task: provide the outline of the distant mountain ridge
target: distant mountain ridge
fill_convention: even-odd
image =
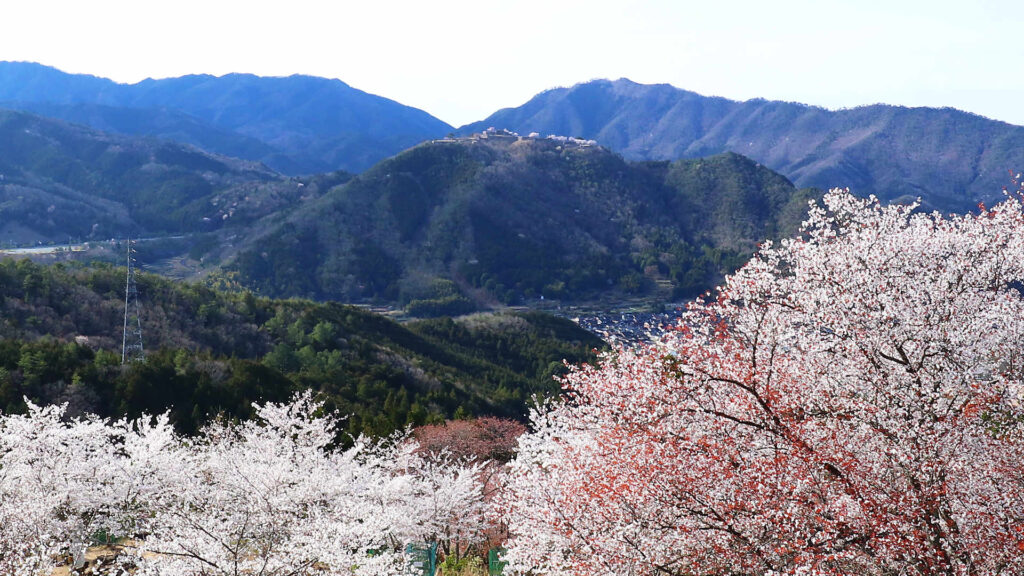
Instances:
[[[701,95],[665,84],[643,85],[624,79],[595,81],[544,91],[520,107],[500,110],[484,120],[461,127],[457,132],[464,136],[492,126],[527,134],[533,132],[590,138],[632,160],[672,160],[702,157],[729,151],[744,155],[790,178],[797,186],[848,187],[860,195],[874,194],[887,201],[908,201],[921,196],[926,208],[961,212],[998,199],[1009,172],[1024,169],[1024,128],[956,110],[875,105],[836,111],[801,104],[757,99],[741,102]],[[167,138],[219,154],[263,162],[274,170],[291,175],[344,170],[358,173],[410,146],[451,133],[452,127],[425,112],[353,88],[338,80],[296,75],[283,78],[266,78],[248,74],[192,75],[126,85],[93,76],[70,74],[39,64],[0,61],[0,107],[20,109],[118,133]]]
[[[51,67],[26,62],[0,62],[0,107],[20,109],[125,134],[162,137],[198,146],[210,152],[259,161],[278,171],[293,175],[340,170],[361,171],[379,161],[426,139],[442,136],[452,130],[451,126],[425,112],[348,86],[342,81],[309,76],[261,77],[249,74],[195,75],[122,84],[94,76],[65,73]]]
[[[888,201],[906,201],[922,196],[926,207],[958,212],[973,208],[980,201],[998,200],[1009,170],[1024,170],[1024,128],[952,109],[914,108],[878,105],[836,111],[800,104],[757,99],[739,102],[717,97],[707,97],[665,84],[643,85],[624,79],[613,81],[599,80],[542,92],[520,107],[500,110],[484,120],[461,127],[459,134],[469,134],[491,126],[525,133],[562,134],[593,139],[633,160],[670,160],[699,157],[730,151],[745,155],[790,178],[797,186],[849,187],[858,195],[874,194]]]

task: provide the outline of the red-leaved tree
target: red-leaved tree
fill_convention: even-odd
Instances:
[[[441,523],[435,537],[445,555],[453,554],[456,558],[475,552],[482,554],[489,549],[502,544],[507,538],[507,531],[493,507],[493,496],[504,479],[505,465],[515,454],[517,438],[527,431],[522,423],[508,419],[493,417],[483,417],[470,420],[453,420],[443,423],[416,428],[413,433],[423,460],[428,465],[423,467],[424,477],[444,480],[457,478],[453,473],[460,469],[459,462],[466,470],[472,462],[480,487],[480,502],[455,502],[439,507],[450,512],[431,515],[432,519]],[[446,499],[445,485],[456,486],[452,481],[435,482],[435,500],[442,501]],[[433,465],[439,462],[448,462],[441,470],[442,474],[435,474]]]
[[[1016,196],[976,215],[945,218],[834,191],[812,208],[799,238],[767,246],[720,289],[717,298],[698,301],[685,312],[675,332],[653,347],[609,353],[598,368],[580,367],[565,380],[567,400],[538,408],[532,415],[534,431],[522,437],[505,494],[512,568],[554,575],[722,575],[742,574],[971,575],[1024,574],[1024,421],[1021,354],[1024,347],[1024,215]]]
[[[444,451],[457,458],[470,459],[480,462],[493,462],[505,463],[514,456],[518,437],[526,431],[525,426],[514,420],[495,417],[481,417],[470,420],[451,420],[441,424],[426,425],[413,430],[413,434],[423,451],[429,453],[438,453]]]

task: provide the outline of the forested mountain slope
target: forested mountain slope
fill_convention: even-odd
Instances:
[[[788,180],[752,161],[736,154],[674,162],[630,162],[604,148],[571,139],[536,139],[497,134],[427,142],[382,162],[358,177],[342,172],[290,179],[254,163],[206,153],[193,147],[157,139],[120,136],[18,111],[0,111],[0,243],[13,244],[134,237],[171,238],[146,255],[146,261],[189,258],[191,274],[221,273],[267,296],[397,304],[418,316],[454,314],[543,298],[568,301],[651,295],[663,300],[687,297],[712,287],[722,274],[736,268],[762,240],[793,232],[815,191],[797,190]]]
[[[577,301],[599,296],[641,294],[661,289],[665,298],[680,298],[711,288],[722,273],[738,266],[762,239],[793,233],[815,191],[797,189],[781,176],[737,154],[674,162],[630,162],[606,149],[578,142],[495,135],[422,144],[382,163],[298,208],[291,216],[264,235],[248,237],[227,267],[237,273],[239,281],[266,294],[345,300],[373,299],[450,312],[498,303],[528,302],[541,298]]]

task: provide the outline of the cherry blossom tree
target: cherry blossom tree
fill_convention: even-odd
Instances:
[[[195,438],[179,437],[164,416],[111,422],[93,418],[66,420],[63,406],[41,408],[30,404],[28,415],[0,415],[0,575],[33,576],[49,574],[56,563],[70,556],[79,568],[92,535],[102,532],[126,538],[119,564],[108,564],[104,573],[173,576],[202,575],[397,574],[402,569],[404,544],[443,536],[471,540],[475,532],[471,523],[480,515],[483,487],[477,464],[421,454],[419,446],[405,434],[378,440],[359,438],[345,451],[334,447],[338,419],[320,413],[323,407],[308,392],[287,403],[256,406],[257,419],[239,424],[216,422]]]
[[[470,420],[454,420],[443,423],[415,428],[413,434],[426,465],[421,467],[427,474],[421,474],[430,486],[427,496],[440,513],[431,516],[444,521],[435,521],[437,535],[433,539],[439,542],[444,553],[459,556],[475,551],[482,552],[492,547],[502,545],[507,537],[500,508],[495,507],[493,497],[503,482],[506,469],[505,465],[515,454],[517,438],[526,431],[524,424],[513,420],[491,417],[483,417]],[[482,490],[474,490],[478,484]]]
[[[161,488],[169,497],[160,500],[147,524],[148,532],[136,551],[141,574],[303,574],[323,571],[380,574],[397,572],[402,559],[397,544],[405,540],[399,526],[407,519],[393,506],[410,493],[401,475],[398,442],[376,443],[360,438],[348,450],[332,451],[336,422],[333,418],[315,416],[320,407],[308,393],[289,403],[258,406],[256,420],[237,425],[217,423],[180,453],[181,466],[190,473],[165,476]]]
[[[1007,575],[1024,573],[1024,421],[1021,354],[1024,341],[1024,217],[1017,195],[978,214],[948,217],[915,213],[915,206],[886,206],[836,190],[813,206],[798,238],[766,246],[717,293],[689,306],[675,331],[653,346],[605,355],[599,367],[579,367],[565,379],[567,401],[539,406],[531,415],[534,431],[522,437],[503,498],[512,535],[509,554],[512,569],[550,575],[707,574]]]
[[[427,519],[418,530],[421,540],[438,543],[445,555],[451,554],[459,558],[472,546],[483,541],[484,532],[489,526],[489,508],[485,505],[483,480],[485,465],[471,460],[458,459],[445,452],[422,455],[416,463],[414,475],[418,482],[416,505],[424,509],[418,516]]]
[[[91,533],[109,525],[110,502],[106,498],[104,484],[111,474],[110,465],[113,453],[112,430],[103,421],[93,418],[64,422],[65,406],[41,407],[28,403],[28,414],[0,418],[0,573],[22,576],[48,573],[59,555],[73,556],[80,565]]]

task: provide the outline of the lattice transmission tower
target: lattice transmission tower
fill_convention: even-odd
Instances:
[[[125,297],[124,324],[122,352],[122,364],[137,361],[145,361],[145,356],[143,346],[141,320],[137,286],[135,276],[135,263],[133,243],[129,237],[127,244],[127,267]]]

